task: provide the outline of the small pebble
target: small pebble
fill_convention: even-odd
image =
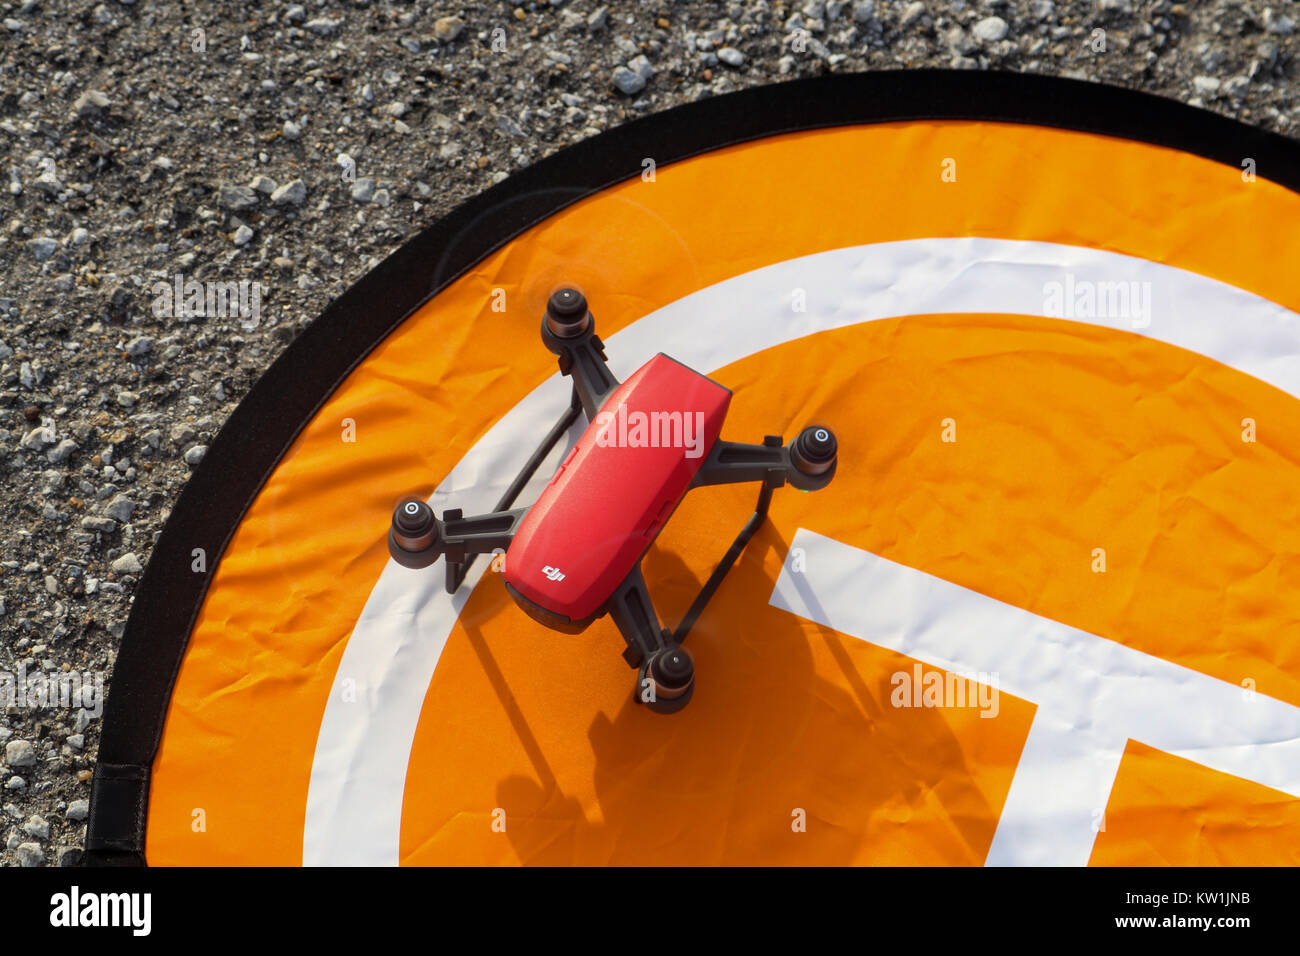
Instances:
[[[973,35],[982,42],[996,42],[1005,38],[1008,32],[1008,24],[1001,17],[991,16],[978,21],[972,29]]]
[[[290,205],[294,206],[301,205],[307,196],[307,187],[302,179],[296,179],[274,190],[270,198],[273,205],[280,206]]]
[[[97,90],[86,90],[75,101],[73,107],[75,115],[80,118],[94,116],[110,106],[111,102],[107,95]]]
[[[375,191],[375,180],[367,177],[358,179],[353,183],[350,191],[351,197],[354,201],[365,203],[370,201]]]
[[[32,745],[29,741],[21,739],[7,741],[5,748],[5,763],[12,768],[19,768],[36,766],[36,756]]]
[[[229,184],[223,184],[219,187],[217,202],[219,208],[237,212],[251,209],[257,206],[261,198],[257,190],[249,186],[240,186]]]
[[[342,22],[341,19],[318,18],[307,22],[304,26],[305,29],[315,34],[323,36],[332,34],[337,31]]]
[[[46,456],[49,461],[57,464],[65,462],[77,451],[78,445],[71,439],[62,439],[54,448],[50,449],[46,452]]]
[[[43,865],[46,857],[38,843],[27,842],[19,845],[16,850],[17,861],[20,867],[37,867]]]
[[[129,521],[136,504],[129,497],[123,494],[119,494],[113,498],[104,509],[104,515],[123,523]]]
[[[138,574],[144,569],[137,554],[132,552],[123,555],[112,562],[111,567],[115,573],[124,574]]]
[[[154,339],[148,336],[137,336],[127,343],[126,348],[127,354],[132,357],[140,357],[152,351],[154,344]]]
[[[622,93],[629,96],[635,95],[646,88],[646,79],[624,66],[619,66],[614,72],[612,79],[614,86]]]
[[[26,243],[28,251],[37,262],[41,262],[50,258],[58,248],[58,242],[49,236],[33,238]]]
[[[451,43],[459,37],[465,28],[464,22],[456,16],[444,16],[434,21],[434,33],[438,40],[444,43]]]

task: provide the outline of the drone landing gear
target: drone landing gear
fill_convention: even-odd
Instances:
[[[693,480],[692,487],[739,482],[759,481],[760,489],[755,511],[708,579],[674,633],[661,628],[638,567],[611,599],[607,608],[628,644],[624,656],[630,666],[639,669],[635,698],[657,712],[670,714],[684,707],[694,691],[694,668],[689,654],[681,647],[687,635],[768,514],[773,490],[788,483],[800,490],[813,491],[826,486],[836,473],[837,441],[830,429],[818,425],[805,428],[788,447],[783,445],[781,436],[767,435],[761,445],[717,441]]]
[[[693,659],[682,646],[688,634],[754,535],[766,520],[773,490],[785,483],[782,473],[774,468],[763,480],[755,510],[702,588],[675,631],[661,628],[639,567],[610,599],[608,611],[628,643],[623,655],[628,664],[638,670],[634,698],[658,713],[674,713],[685,707],[692,697],[695,686]],[[762,447],[781,449],[781,438],[768,435]]]
[[[570,406],[561,416],[540,443],[503,494],[494,511],[501,512],[510,509],[515,500],[549,454],[584,410],[576,387],[572,393]],[[445,589],[448,594],[454,594],[459,588],[477,556],[474,552],[466,554],[457,559],[448,552],[445,556],[446,564],[446,580]],[[444,512],[444,521],[462,517],[459,509]]]
[[[778,479],[765,480],[760,490],[755,510],[702,588],[673,635],[673,640],[680,645],[732,567],[739,558],[753,536],[766,520],[773,490],[782,483]],[[780,441],[778,437],[777,442],[778,448]]]
[[[694,661],[674,638],[671,632],[661,627],[639,565],[629,575],[607,603],[608,612],[627,643],[623,656],[627,664],[639,670],[633,698],[658,713],[672,713],[681,709],[689,702],[694,690]]]

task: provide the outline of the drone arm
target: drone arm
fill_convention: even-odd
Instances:
[[[581,293],[571,288],[562,288],[552,295],[543,318],[541,331],[544,344],[557,356],[561,374],[572,377],[575,392],[589,421],[594,421],[599,410],[620,384],[608,367],[603,343],[595,333],[594,320]]]
[[[599,410],[620,384],[608,367],[603,344],[597,335],[592,334],[580,342],[564,344],[563,350],[559,354],[559,364],[561,373],[572,377],[574,387],[589,421],[594,421]]]
[[[459,509],[447,510],[440,520],[425,501],[417,499],[407,499],[399,504],[394,513],[388,536],[389,554],[404,567],[418,569],[430,566],[441,556],[446,557],[449,593],[454,592],[463,576],[462,569],[475,555],[507,550],[528,508],[497,511],[465,517]]]
[[[415,569],[429,567],[442,554],[446,553],[446,590],[454,594],[464,579],[477,554],[507,550],[526,508],[510,510],[516,499],[544,461],[577,418],[582,406],[578,392],[574,389],[569,407],[552,427],[498,501],[494,512],[465,518],[459,510],[445,512],[441,523],[426,504],[418,499],[402,501],[394,513],[388,541],[391,556],[401,565]]]
[[[814,426],[804,429],[791,443],[783,446],[780,436],[766,436],[762,445],[717,440],[691,482],[691,488],[728,483],[759,481],[769,488],[777,488],[787,483],[803,491],[818,490],[829,483],[835,472],[837,450],[834,436],[829,429]]]
[[[689,701],[694,691],[694,666],[691,657],[660,623],[652,603],[639,563],[627,576],[605,606],[627,645],[623,655],[627,663],[638,671],[634,698],[659,713],[672,713],[682,709]]]
[[[508,548],[528,508],[519,508],[464,517],[458,509],[445,511],[442,520],[442,549],[450,558],[453,554],[458,556],[490,553]]]
[[[623,657],[631,667],[639,667],[644,661],[658,653],[664,647],[664,633],[653,605],[639,563],[629,574],[610,598],[607,607],[610,616],[622,635],[627,645]]]
[[[767,436],[761,445],[731,442],[719,439],[714,444],[705,460],[693,478],[692,487],[700,487],[720,484],[759,481],[778,487],[784,484],[789,464],[788,455],[778,436]]]

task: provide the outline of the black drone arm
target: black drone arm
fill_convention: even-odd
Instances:
[[[623,655],[630,666],[637,667],[663,649],[664,643],[664,633],[653,605],[639,562],[609,599],[607,609],[612,619],[620,631],[627,645]]]
[[[521,521],[528,511],[527,507],[463,517],[459,509],[446,510],[441,520],[442,550],[446,556],[458,558],[472,554],[484,554],[508,548]]]
[[[475,555],[507,551],[528,508],[502,510],[464,517],[459,509],[448,509],[439,520],[427,502],[411,498],[400,502],[394,512],[388,536],[389,552],[396,562],[407,568],[420,569],[430,566],[440,557],[445,557],[447,568],[447,591],[454,594]]]
[[[638,700],[658,713],[671,713],[681,709],[691,698],[694,688],[693,660],[668,631],[661,626],[638,562],[604,606],[627,644],[623,656],[629,665],[639,670],[635,691]]]
[[[780,487],[787,482],[800,490],[811,491],[825,487],[834,476],[837,460],[837,443],[834,435],[827,427],[811,426],[802,431],[792,442],[783,447],[779,436],[766,436],[762,445],[717,440],[694,477],[691,487],[700,487],[719,484],[758,481],[770,488]]]
[[[561,373],[572,377],[575,392],[589,421],[594,421],[599,410],[620,384],[608,367],[603,344],[594,331],[594,321],[582,294],[573,288],[561,288],[550,297],[542,325],[542,339],[547,348],[558,356]]]
[[[837,443],[833,432],[822,426],[809,426],[789,446],[783,446],[781,437],[768,435],[761,445],[717,441],[693,480],[691,487],[752,481],[762,483],[754,512],[706,582],[668,642],[679,648],[730,570],[767,517],[773,490],[788,482],[801,490],[812,491],[826,486],[833,477],[837,462]]]

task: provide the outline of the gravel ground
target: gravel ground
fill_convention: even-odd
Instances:
[[[642,114],[749,86],[822,73],[913,66],[1019,70],[1098,80],[1149,90],[1296,136],[1300,10],[1295,3],[1001,0],[990,2],[609,2],[442,4],[320,0],[244,11],[237,3],[144,4],[27,0],[4,3],[0,43],[0,208],[0,675],[53,671],[109,677],[139,572],[193,464],[260,372],[330,300],[409,237],[456,204],[553,151]],[[93,709],[10,707],[0,695],[0,863],[65,866],[79,861],[99,724]],[[161,315],[155,282],[181,273],[188,280],[242,283],[260,307],[245,317]]]

